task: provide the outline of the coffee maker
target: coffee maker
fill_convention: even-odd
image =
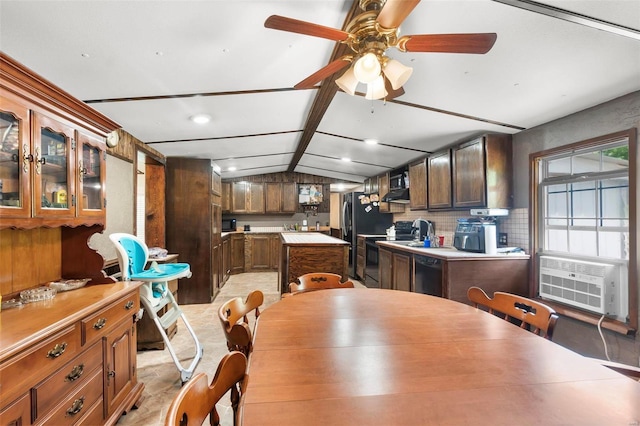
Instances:
[[[472,209],[471,213],[474,217],[463,219],[458,219],[458,223],[455,232],[453,246],[458,250],[478,253],[497,254],[497,223],[496,216],[506,216],[509,210],[503,209]]]

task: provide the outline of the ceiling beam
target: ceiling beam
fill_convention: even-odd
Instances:
[[[620,25],[556,7],[530,0],[493,0],[493,1],[515,7],[563,20],[604,31],[638,40],[640,40],[640,30]]]
[[[314,134],[329,106],[338,91],[338,87],[335,83],[337,76],[334,74],[323,81],[320,86],[314,100],[305,124],[304,129],[294,155],[288,167],[288,172],[293,172],[307,148]],[[346,44],[338,43],[335,47],[331,57],[329,63],[351,52],[350,48]],[[344,21],[343,28],[346,28],[347,24],[360,12],[358,0],[354,0],[352,5]]]

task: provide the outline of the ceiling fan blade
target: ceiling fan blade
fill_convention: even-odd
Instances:
[[[321,81],[330,76],[336,72],[350,65],[351,61],[347,59],[341,58],[330,63],[305,79],[298,83],[293,87],[296,89],[304,89],[311,88],[317,83]]]
[[[493,47],[497,37],[496,33],[470,33],[468,34],[443,34],[411,35],[402,37],[398,42],[399,49],[410,52],[432,52],[455,53],[485,54]]]
[[[393,89],[393,88],[390,81],[385,77],[384,79],[385,83],[385,88],[387,92],[387,94],[385,97],[386,100],[391,100],[398,97],[402,96],[405,92],[402,86],[397,89]]]
[[[303,21],[276,15],[272,15],[265,21],[264,26],[268,28],[318,37],[336,41],[344,41],[348,39],[349,33],[337,29]]]
[[[420,1],[421,0],[387,0],[377,18],[377,21],[380,26],[387,29],[395,28],[399,27],[406,18]]]

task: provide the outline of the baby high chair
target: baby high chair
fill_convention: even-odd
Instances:
[[[157,264],[154,260],[148,269],[143,269],[148,261],[149,251],[145,243],[136,236],[124,233],[113,233],[108,236],[116,247],[119,264],[123,280],[143,281],[143,285],[140,288],[140,299],[145,311],[153,320],[160,333],[181,376],[181,380],[183,384],[190,379],[203,354],[203,349],[187,319],[167,286],[167,282],[172,280],[191,276],[190,265],[186,263],[175,263]],[[165,331],[169,326],[175,322],[180,317],[182,321],[194,340],[196,354],[189,366],[184,368],[178,358]],[[158,313],[167,305],[167,311],[159,317]]]

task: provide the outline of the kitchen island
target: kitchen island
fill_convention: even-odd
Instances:
[[[452,247],[431,248],[413,247],[406,241],[377,241],[379,248],[379,267],[380,287],[416,292],[433,295],[469,304],[467,289],[472,286],[482,287],[489,295],[496,291],[503,291],[528,296],[529,255],[522,253],[505,253],[489,254],[460,251]]]
[[[348,270],[349,242],[316,232],[294,233],[282,232],[281,237],[280,258],[278,272],[278,280],[281,294],[289,291],[289,283],[296,282],[297,277],[307,273],[316,272],[327,272],[341,275],[344,280],[348,279]]]

